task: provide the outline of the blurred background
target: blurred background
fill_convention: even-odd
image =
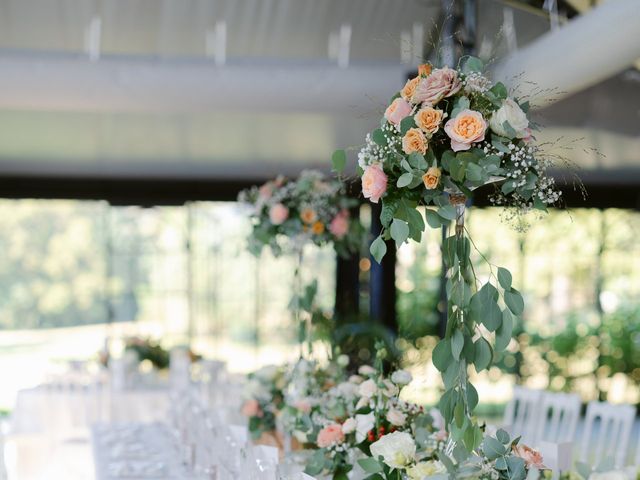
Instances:
[[[19,390],[43,383],[78,362],[98,363],[100,352],[121,353],[126,336],[149,337],[167,348],[188,344],[195,353],[226,361],[231,371],[242,372],[291,359],[296,333],[288,308],[294,258],[253,257],[245,247],[250,225],[246,210],[234,201],[239,190],[279,174],[294,175],[306,167],[327,170],[333,149],[359,145],[379,119],[392,92],[397,91],[419,63],[453,64],[470,52],[490,62],[496,81],[530,73],[536,120],[545,127],[538,139],[556,148],[560,161],[555,176],[564,186],[565,205],[521,231],[479,195],[469,215],[469,228],[480,252],[494,263],[510,268],[528,306],[517,336],[497,365],[476,380],[486,412],[500,412],[515,382],[534,387],[578,391],[584,400],[640,403],[640,36],[640,5],[632,0],[79,0],[0,0],[0,378],[0,407],[9,413]],[[366,250],[357,258],[339,262],[331,249],[309,251],[303,274],[320,282],[319,306],[370,327],[378,324],[391,335],[401,362],[418,378],[413,395],[422,402],[435,402],[440,378],[428,361],[442,324],[443,290],[439,232],[430,231],[421,244],[405,245],[381,267],[373,266]],[[350,345],[363,363],[372,360],[371,341],[364,335]],[[363,203],[359,217],[371,227],[372,209]],[[584,185],[576,184],[566,165],[574,165]]]

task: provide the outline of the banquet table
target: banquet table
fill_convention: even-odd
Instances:
[[[95,424],[91,430],[91,438],[95,469],[95,480],[113,480],[131,478],[155,480],[193,480],[197,478],[181,461],[180,454],[174,444],[170,430],[165,424],[157,423],[113,423],[111,424]]]

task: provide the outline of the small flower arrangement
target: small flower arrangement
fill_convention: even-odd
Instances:
[[[140,361],[148,360],[156,369],[161,370],[168,369],[170,362],[170,353],[160,345],[160,343],[147,338],[133,337],[125,339],[125,350],[131,351],[135,353]]]
[[[392,238],[400,244],[410,238],[419,241],[425,225],[418,215],[408,212],[418,205],[433,205],[440,208],[427,214],[427,222],[434,227],[453,219],[451,211],[443,210],[442,192],[459,193],[471,198],[473,189],[492,183],[499,183],[490,199],[495,205],[515,207],[520,212],[536,209],[544,210],[559,200],[561,193],[555,188],[553,179],[545,173],[551,162],[533,142],[532,130],[536,127],[527,119],[528,102],[512,97],[502,83],[493,83],[482,74],[483,64],[478,58],[469,57],[460,69],[442,68],[434,69],[428,64],[420,66],[418,76],[408,81],[401,91],[394,96],[381,121],[381,126],[366,136],[365,146],[357,154],[364,197],[375,203],[383,202],[382,220],[385,239]],[[392,228],[394,218],[400,220],[404,226]]]
[[[333,244],[338,254],[345,256],[359,249],[363,240],[363,230],[358,219],[351,218],[349,209],[358,203],[356,199],[347,196],[345,186],[340,180],[330,178],[318,171],[305,170],[295,181],[281,176],[258,187],[251,188],[240,193],[238,201],[252,206],[253,231],[249,241],[249,248],[255,254],[259,254],[263,247],[268,245],[276,256],[281,254],[284,248],[299,249],[308,242],[318,246]],[[291,240],[287,246],[281,240],[286,237]]]
[[[248,418],[248,428],[253,439],[258,441],[264,434],[271,435],[276,431],[276,418],[284,403],[284,390],[286,383],[285,377],[286,369],[280,366],[266,366],[249,375],[245,386],[244,395],[245,399],[241,410],[242,414]]]

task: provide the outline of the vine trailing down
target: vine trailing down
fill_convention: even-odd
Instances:
[[[310,285],[303,285],[302,278],[303,253],[305,246],[309,244],[319,246],[332,245],[339,256],[345,257],[359,251],[364,240],[364,229],[357,218],[351,218],[350,209],[358,204],[357,200],[347,195],[345,184],[338,179],[328,177],[321,172],[313,170],[304,170],[297,179],[290,179],[280,176],[258,187],[256,186],[239,193],[238,201],[249,206],[251,210],[252,231],[248,238],[249,249],[257,257],[267,245],[276,258],[285,252],[295,255],[297,262],[294,272],[293,295],[289,306],[294,315],[299,326],[299,336],[301,344],[304,340],[310,341],[310,324],[317,287],[315,280]],[[303,312],[307,312],[307,319],[303,319]]]
[[[419,67],[418,76],[412,79],[392,98],[379,127],[368,135],[358,155],[363,195],[374,203],[382,202],[380,218],[384,230],[370,245],[371,255],[379,262],[387,251],[385,240],[394,240],[397,247],[410,239],[419,242],[426,227],[439,228],[455,220],[455,233],[444,241],[442,249],[447,268],[448,319],[445,336],[433,350],[432,361],[443,377],[445,391],[439,405],[455,448],[473,452],[483,443],[482,430],[472,416],[479,394],[468,379],[468,367],[473,365],[478,373],[489,368],[495,351],[504,350],[510,342],[515,319],[523,313],[524,304],[520,293],[512,284],[512,276],[508,270],[490,265],[491,277],[484,285],[479,281],[470,258],[472,243],[464,224],[466,204],[474,189],[490,184],[494,190],[490,198],[493,203],[523,214],[532,209],[543,210],[559,200],[561,194],[545,171],[552,161],[534,144],[533,131],[535,127],[527,117],[528,103],[512,97],[502,83],[492,83],[483,73],[483,62],[475,57],[466,57],[457,69],[445,68],[433,69],[428,63]],[[334,168],[339,171],[346,163],[346,151],[340,150],[333,154]],[[425,218],[419,211],[425,206]]]

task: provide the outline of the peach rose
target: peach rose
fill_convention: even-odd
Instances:
[[[334,217],[329,226],[330,233],[339,239],[341,239],[348,233],[349,229],[349,213],[347,210],[343,210]]]
[[[289,213],[289,209],[281,203],[279,203],[272,206],[269,211],[269,217],[272,224],[276,225],[280,225],[286,221],[288,217]]]
[[[379,165],[369,165],[364,171],[362,178],[362,190],[365,198],[369,198],[371,202],[378,203],[379,200],[386,191],[388,178]]]
[[[325,232],[325,227],[323,223],[319,221],[317,221],[312,225],[311,229],[313,234],[318,235],[319,235]]]
[[[432,134],[437,132],[442,121],[444,112],[441,110],[428,106],[421,109],[413,116],[417,126],[427,133]]]
[[[412,108],[410,104],[405,100],[401,98],[396,98],[386,110],[384,116],[391,124],[397,125],[406,117],[410,114]]]
[[[311,224],[317,220],[317,215],[315,211],[311,208],[303,208],[300,214],[300,217],[304,223]]]
[[[317,443],[318,447],[322,448],[326,448],[330,446],[339,444],[343,442],[345,438],[341,425],[335,423],[325,426],[318,434],[317,439]]]
[[[522,458],[527,466],[531,468],[543,469],[547,468],[543,465],[543,458],[539,451],[536,450],[525,445],[515,445],[512,447],[512,451],[515,456]]]
[[[424,155],[426,152],[428,147],[427,142],[427,138],[421,130],[417,128],[410,128],[402,139],[402,146],[403,150],[406,154],[410,154],[416,152],[420,153]]]
[[[450,119],[445,125],[444,129],[451,140],[451,147],[454,152],[470,149],[472,143],[480,142],[484,140],[488,124],[480,113],[476,111],[465,109],[457,114],[454,118]]]
[[[400,92],[401,97],[408,102],[411,102],[414,93],[417,86],[420,81],[420,77],[415,77],[415,78],[408,80],[403,88]]]
[[[432,70],[432,66],[431,65],[427,63],[428,64],[422,64],[418,66],[418,75],[424,77],[430,75]]]
[[[254,399],[250,399],[245,402],[242,407],[241,413],[245,416],[250,417],[262,417],[263,413],[258,401]]]
[[[304,413],[309,413],[311,410],[311,404],[306,400],[300,400],[296,402],[295,402],[293,406],[298,410]]]
[[[456,71],[447,67],[435,70],[428,76],[422,78],[416,89],[412,99],[413,103],[422,103],[433,106],[444,98],[452,96],[459,91],[462,85]]]
[[[270,183],[266,183],[259,188],[259,196],[264,200],[268,199],[272,196],[273,192],[273,187],[271,183],[269,182]]]
[[[429,190],[437,188],[441,175],[441,170],[436,167],[430,167],[427,171],[422,177],[422,179],[426,189],[430,189]]]

